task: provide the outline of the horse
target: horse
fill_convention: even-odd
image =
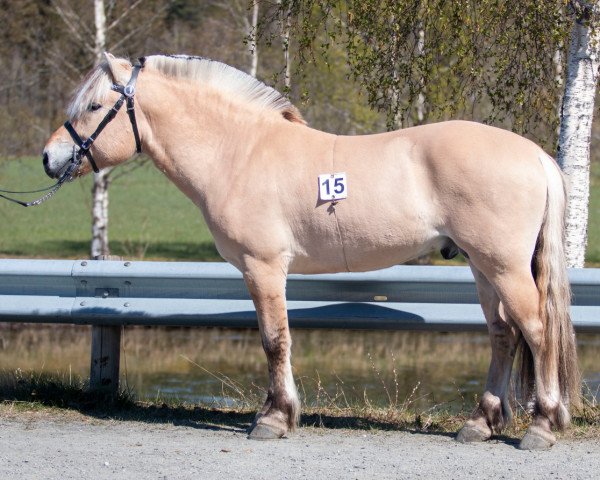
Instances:
[[[570,409],[580,398],[580,379],[574,335],[569,313],[570,293],[563,246],[565,182],[555,161],[532,141],[505,130],[469,121],[447,121],[371,135],[342,136],[309,128],[296,106],[274,89],[229,65],[200,57],[155,55],[140,59],[136,65],[107,53],[102,61],[87,74],[67,108],[68,121],[51,135],[43,151],[43,165],[48,176],[56,179],[75,163],[77,176],[125,162],[140,150],[201,210],[221,256],[241,271],[256,309],[259,330],[268,365],[269,381],[265,402],[249,429],[248,439],[279,439],[296,428],[301,410],[291,365],[291,339],[288,323],[285,294],[287,273],[301,274],[370,271],[401,263],[438,249],[447,259],[463,252],[474,275],[491,342],[491,361],[484,391],[476,408],[455,438],[464,443],[486,441],[511,422],[510,381],[515,357],[521,358],[517,373],[523,395],[532,409],[532,420],[520,444],[521,449],[548,449],[557,441],[552,429],[563,429],[570,423]]]

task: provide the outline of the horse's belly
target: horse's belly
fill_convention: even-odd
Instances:
[[[380,210],[379,215],[368,215],[348,203],[341,201],[335,207],[335,211],[326,205],[330,213],[320,218],[316,225],[305,225],[303,232],[295,238],[297,248],[290,265],[290,273],[327,273],[346,271],[366,271],[379,269],[403,263],[441,247],[445,239],[426,216],[411,210],[406,215],[397,209],[388,213]]]

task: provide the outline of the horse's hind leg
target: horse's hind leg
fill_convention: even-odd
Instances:
[[[533,360],[533,369],[535,377],[535,404],[534,419],[520,445],[521,449],[545,449],[550,447],[557,441],[551,430],[552,425],[560,427],[568,422],[568,412],[563,404],[559,385],[558,366],[556,362],[548,353],[552,346],[545,343],[544,336],[544,326],[540,312],[540,296],[531,272],[528,268],[503,271],[490,279],[506,310],[509,317],[513,319],[530,349]]]
[[[266,400],[262,409],[257,415],[250,429],[248,438],[263,440],[280,438],[296,426],[299,414],[299,403],[290,363],[291,339],[289,330],[285,298],[285,288],[286,276],[280,265],[270,265],[262,262],[248,261],[244,273],[244,277],[256,308],[262,343],[267,358],[270,381]]]
[[[485,390],[478,406],[457,436],[457,440],[464,443],[488,440],[494,433],[498,433],[510,422],[512,415],[509,400],[509,385],[518,332],[510,319],[506,314],[498,296],[495,290],[481,272],[471,265],[475,279],[482,308],[487,322],[491,345],[492,355]]]

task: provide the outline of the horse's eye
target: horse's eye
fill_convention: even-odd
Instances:
[[[96,103],[92,103],[88,108],[88,110],[93,112],[99,110],[102,106],[100,104]]]

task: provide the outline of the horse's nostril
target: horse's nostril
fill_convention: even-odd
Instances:
[[[48,155],[47,153],[43,153],[43,164],[46,168],[48,166],[49,158],[48,160]]]

